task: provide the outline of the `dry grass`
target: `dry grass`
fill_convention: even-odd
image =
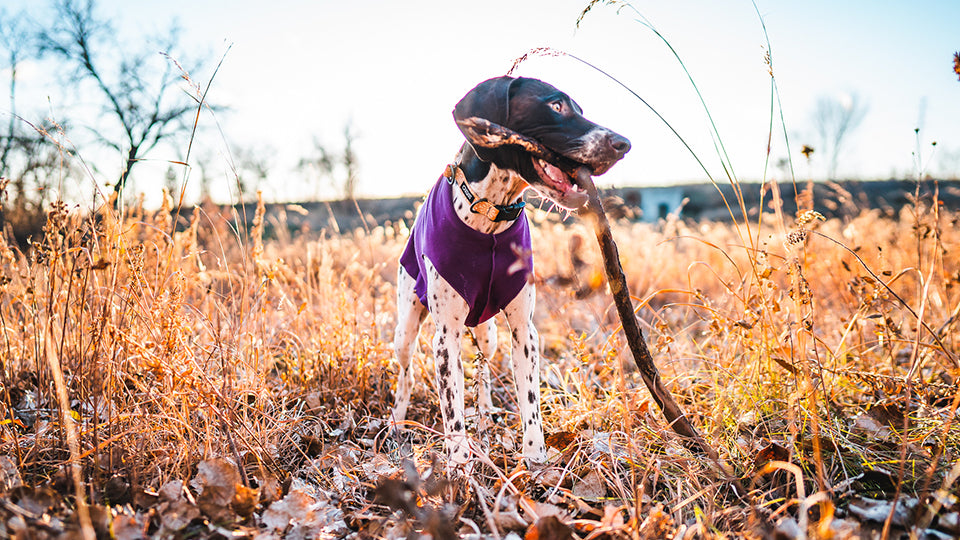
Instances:
[[[714,466],[682,448],[650,401],[621,338],[592,237],[574,218],[561,223],[554,214],[533,213],[539,291],[537,321],[544,347],[544,418],[559,473],[548,483],[532,481],[517,463],[514,403],[509,371],[494,358],[495,403],[505,409],[480,437],[488,455],[472,483],[422,495],[419,509],[445,509],[490,534],[531,521],[533,516],[562,509],[582,537],[604,534],[653,538],[668,532],[707,538],[737,531],[762,536],[785,518],[807,525],[809,534],[826,538],[869,523],[842,518],[858,497],[918,499],[939,489],[959,451],[956,326],[960,294],[959,218],[926,200],[891,218],[866,209],[855,217],[802,224],[767,214],[747,226],[672,220],[656,225],[621,222],[613,230],[648,339],[669,388],[750,493],[739,493],[712,473]],[[423,354],[416,358],[419,381],[408,417],[416,424],[403,444],[386,436],[384,420],[392,403],[395,262],[406,238],[402,223],[344,235],[262,240],[262,217],[244,234],[231,227],[229,209],[198,208],[187,228],[171,235],[172,211],[134,209],[121,222],[109,213],[86,218],[61,206],[50,213],[45,238],[28,253],[2,247],[2,440],[5,532],[48,530],[16,509],[52,489],[48,514],[70,516],[77,486],[90,503],[95,527],[103,505],[113,504],[150,534],[209,535],[215,521],[249,534],[264,525],[261,512],[293,485],[340,509],[346,526],[369,536],[398,536],[416,524],[390,513],[388,492],[375,501],[375,486],[386,477],[403,477],[405,455],[424,471],[441,447],[431,362]],[[256,490],[258,509],[219,517],[207,509],[179,529],[163,521],[163,485],[197,477],[199,464],[221,457],[241,466],[240,484]]]

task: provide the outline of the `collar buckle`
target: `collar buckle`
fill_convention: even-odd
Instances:
[[[470,204],[471,212],[482,215],[495,222],[504,221],[513,221],[519,218],[526,203],[522,201],[508,205],[496,205],[484,198],[478,199],[469,187],[462,171],[457,165],[447,165],[442,176],[452,185],[457,185]]]
[[[471,212],[483,215],[492,221],[498,221],[501,213],[499,209],[496,205],[494,205],[485,199],[480,199],[473,203],[470,208]]]

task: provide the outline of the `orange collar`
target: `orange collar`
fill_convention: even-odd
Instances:
[[[508,221],[513,221],[519,218],[526,203],[522,201],[508,205],[497,205],[484,198],[479,198],[470,190],[462,170],[456,164],[446,165],[443,175],[448,182],[457,186],[471,204],[470,208],[471,212],[482,215],[495,222]]]

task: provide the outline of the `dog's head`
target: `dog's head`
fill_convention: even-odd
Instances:
[[[480,83],[458,102],[453,113],[458,125],[479,158],[500,168],[513,170],[542,195],[571,210],[586,204],[587,196],[577,184],[577,169],[586,166],[594,176],[608,171],[632,146],[626,138],[583,117],[581,108],[568,96],[554,87],[537,79],[526,78],[498,77]]]

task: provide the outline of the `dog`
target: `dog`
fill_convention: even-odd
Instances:
[[[452,114],[467,139],[453,164],[447,166],[420,209],[400,261],[397,288],[397,322],[394,344],[399,373],[390,425],[398,432],[405,419],[414,379],[411,363],[421,325],[429,311],[436,327],[433,347],[448,466],[455,468],[470,462],[471,453],[465,429],[464,398],[464,371],[461,360],[461,343],[466,327],[472,327],[482,356],[491,359],[497,348],[497,332],[493,316],[502,311],[509,325],[512,344],[512,365],[523,432],[522,456],[529,467],[541,466],[547,459],[541,420],[539,393],[539,339],[533,320],[535,302],[529,224],[523,212],[523,194],[529,187],[564,209],[575,210],[587,202],[586,193],[576,184],[575,168],[587,167],[592,175],[602,175],[631,149],[627,138],[585,119],[579,106],[567,95],[539,79],[502,77],[486,80],[469,91],[456,105]],[[482,414],[493,409],[489,391],[489,374],[483,365],[478,371],[480,390],[477,405]],[[510,140],[490,142],[469,128],[471,120],[510,133]]]

